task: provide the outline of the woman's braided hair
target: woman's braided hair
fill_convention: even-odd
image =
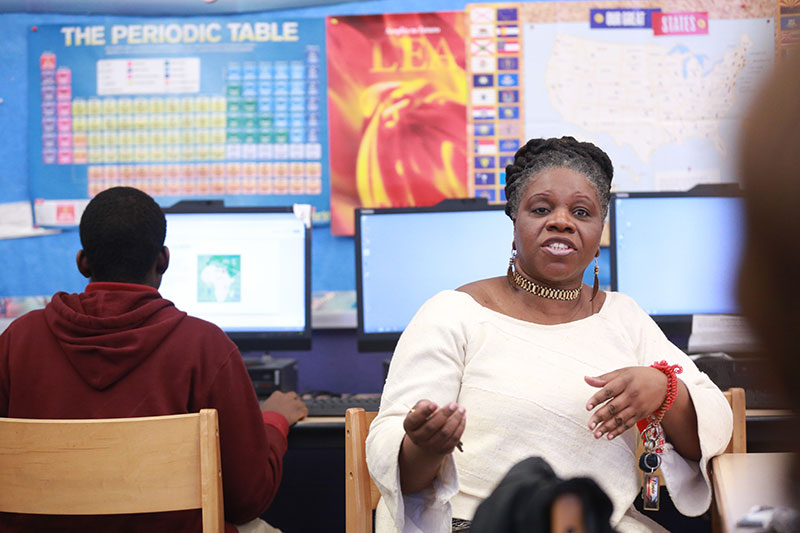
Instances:
[[[592,143],[578,141],[568,135],[560,138],[531,139],[515,153],[514,162],[506,167],[506,182],[505,191],[507,201],[505,211],[510,218],[514,219],[523,193],[531,179],[543,170],[553,168],[568,168],[585,176],[595,188],[601,205],[604,220],[607,214],[610,197],[610,188],[613,175],[613,166],[607,154]]]

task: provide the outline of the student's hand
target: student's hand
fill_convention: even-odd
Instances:
[[[636,422],[649,416],[661,406],[665,399],[667,391],[667,376],[656,368],[637,366],[619,369],[597,377],[585,377],[586,384],[601,389],[587,401],[586,409],[590,411],[600,406],[590,417],[589,428],[594,431],[595,438],[599,438],[606,434],[609,441],[634,426]]]
[[[466,420],[465,409],[454,402],[440,408],[430,400],[419,400],[406,416],[403,426],[410,440],[417,446],[430,454],[443,455],[450,454],[459,443],[465,428]]]
[[[281,391],[275,391],[265,400],[260,405],[262,411],[271,411],[276,412],[284,416],[287,420],[290,426],[303,419],[308,415],[308,410],[304,402],[298,396],[296,392],[292,391],[285,393]]]

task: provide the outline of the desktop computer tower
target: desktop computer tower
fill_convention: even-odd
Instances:
[[[297,390],[298,376],[296,359],[287,358],[278,358],[265,357],[256,359],[244,359],[247,370],[259,400],[267,399],[276,389],[285,392]]]

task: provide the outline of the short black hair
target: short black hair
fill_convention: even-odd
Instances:
[[[610,196],[610,189],[613,176],[613,166],[609,157],[603,150],[589,142],[581,142],[570,136],[565,136],[560,138],[541,138],[531,139],[515,153],[514,162],[506,167],[506,183],[505,190],[507,202],[505,210],[508,217],[514,218],[523,192],[530,178],[543,170],[551,168],[568,168],[585,176],[596,190],[601,206],[603,218],[607,215]]]
[[[163,247],[166,233],[166,219],[159,205],[147,194],[137,189],[129,187],[114,187],[101,192],[90,201],[83,213],[80,223],[80,238],[84,253],[91,269],[93,281],[103,281],[137,283],[143,282],[156,260]]]

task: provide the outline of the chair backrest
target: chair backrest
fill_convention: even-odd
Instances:
[[[738,388],[731,388],[723,393],[728,401],[731,407],[733,415],[733,430],[731,439],[727,447],[723,453],[746,453],[746,414],[745,389],[736,387]]]
[[[369,474],[366,462],[366,448],[365,443],[369,427],[378,412],[366,412],[361,408],[351,408],[346,411],[345,420],[345,463],[346,533],[372,533],[373,513],[380,498],[380,494]]]
[[[199,413],[154,417],[84,420],[47,420],[0,418],[0,511],[30,514],[87,515],[140,513],[196,509],[202,509],[203,533],[224,532],[224,518],[217,410],[205,409]]]

